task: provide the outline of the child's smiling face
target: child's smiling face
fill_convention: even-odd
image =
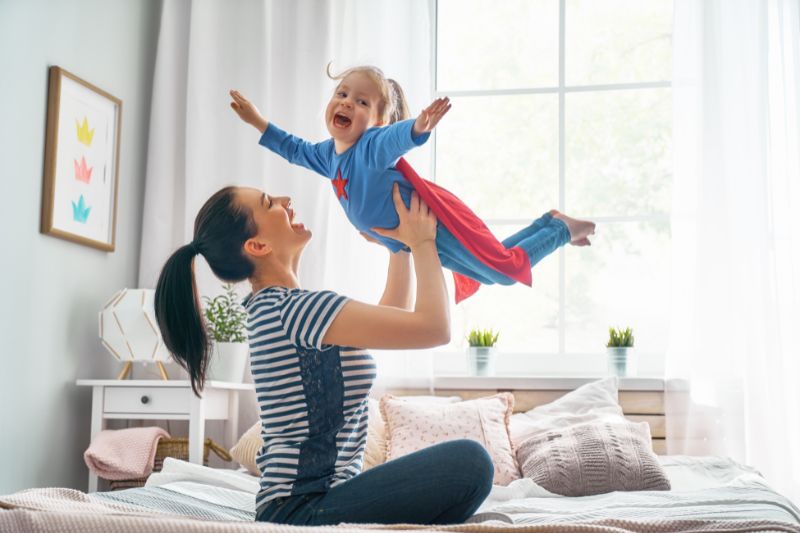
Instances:
[[[345,149],[353,145],[368,128],[380,125],[379,112],[381,105],[381,94],[372,79],[362,72],[354,72],[345,77],[337,87],[326,109],[325,117],[327,129],[336,142]]]

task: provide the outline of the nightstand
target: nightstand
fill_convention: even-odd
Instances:
[[[194,395],[189,381],[83,379],[76,382],[78,386],[89,386],[93,388],[91,430],[91,438],[104,429],[106,419],[168,420],[189,420],[189,461],[198,464],[203,463],[203,448],[206,420],[225,420],[225,446],[230,447],[236,442],[238,426],[238,392],[246,390],[254,390],[254,385],[250,384],[207,381],[200,399]],[[90,471],[88,492],[97,492],[98,477]]]

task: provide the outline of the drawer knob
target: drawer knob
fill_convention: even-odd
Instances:
[[[150,399],[147,395],[143,395],[141,398],[141,403],[144,404],[148,404],[150,400]]]

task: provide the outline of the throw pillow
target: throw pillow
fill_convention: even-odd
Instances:
[[[670,484],[668,478],[657,457],[652,451],[649,425],[645,422],[635,423],[626,421],[616,422],[606,421],[584,423],[560,429],[555,429],[527,439],[522,443],[517,451],[517,456],[523,476],[531,479],[548,491],[565,496],[585,496],[615,491],[670,490]]]
[[[624,421],[623,412],[618,403],[618,382],[616,377],[609,377],[583,385],[550,403],[536,407],[524,413],[516,413],[511,417],[510,426],[511,440],[517,449],[525,439],[544,434],[549,431],[589,422],[606,421]]]
[[[386,460],[386,428],[380,408],[380,402],[373,398],[368,398],[368,432],[362,471],[365,471],[384,463]],[[461,398],[457,396],[441,397],[437,396],[403,396],[402,399],[409,402],[443,404],[453,403],[461,401]]]
[[[387,394],[381,399],[380,406],[387,429],[387,460],[401,457],[438,443],[464,438],[476,441],[484,446],[493,460],[495,470],[494,484],[505,485],[520,477],[508,430],[509,421],[513,408],[514,399],[512,393],[501,393],[493,396],[450,404],[438,404],[409,402]]]
[[[257,476],[261,476],[261,472],[256,464],[256,458],[263,444],[261,436],[261,421],[259,420],[242,435],[239,440],[229,451],[232,458],[242,466],[247,469],[250,474]]]

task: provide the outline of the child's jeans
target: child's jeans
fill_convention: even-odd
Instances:
[[[494,473],[492,461],[485,449],[475,441],[463,439],[438,444],[374,467],[323,493],[304,494],[273,499],[259,508],[256,513],[256,521],[298,525],[321,525],[342,523],[380,523],[449,524],[462,523],[473,514],[490,492]]]
[[[516,246],[524,250],[528,256],[532,267],[542,259],[570,241],[569,230],[563,221],[555,218],[548,212],[525,228],[524,228],[501,242],[507,249]],[[467,276],[483,284],[495,284],[510,285],[517,282],[486,265],[480,261],[467,250],[444,225],[440,223],[437,229],[436,245],[442,265],[450,270]]]

